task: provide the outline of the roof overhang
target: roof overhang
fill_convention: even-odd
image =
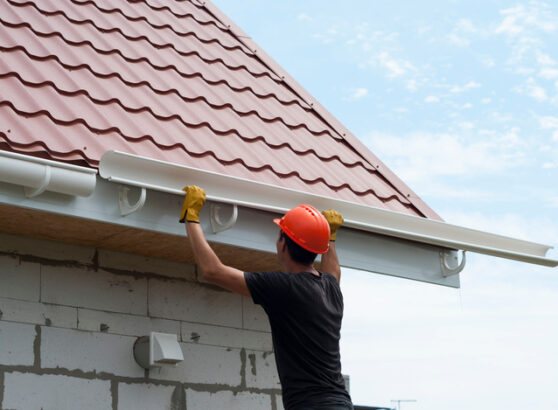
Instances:
[[[319,209],[337,209],[345,218],[344,227],[363,232],[369,232],[445,248],[475,252],[545,266],[554,267],[558,265],[558,261],[545,256],[550,246],[467,228],[447,223],[409,215],[308,193],[224,175],[180,165],[115,151],[107,151],[102,157],[99,168],[100,175],[108,180],[125,184],[183,196],[182,188],[186,185],[198,185],[205,188],[208,200],[220,203],[224,203],[281,214],[301,203],[309,203]]]

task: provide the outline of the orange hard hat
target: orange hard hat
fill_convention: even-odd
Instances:
[[[305,249],[313,253],[322,254],[328,251],[329,247],[330,227],[326,219],[320,212],[310,205],[302,204],[290,210],[280,219],[274,219],[274,222],[296,243]]]

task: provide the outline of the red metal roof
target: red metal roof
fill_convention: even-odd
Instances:
[[[113,149],[208,170],[434,219],[441,219],[362,144],[210,2],[186,1],[138,0],[118,3],[108,0],[0,0],[0,149],[26,153],[59,161],[97,167],[101,156],[106,150]]]

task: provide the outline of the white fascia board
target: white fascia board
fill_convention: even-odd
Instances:
[[[0,150],[0,181],[12,184],[23,186],[28,197],[36,196],[46,191],[49,191],[69,195],[87,197],[91,195],[95,188],[97,170],[16,153]]]
[[[182,188],[186,185],[197,185],[204,188],[209,201],[227,203],[282,214],[298,204],[308,203],[319,209],[337,209],[344,217],[345,221],[344,226],[355,229],[452,249],[458,249],[552,267],[558,266],[558,261],[544,257],[551,246],[549,246],[432,220],[313,194],[225,175],[167,162],[115,151],[107,151],[101,159],[99,170],[100,175],[108,180],[183,196]]]
[[[70,202],[65,195],[52,192],[46,192],[35,197],[26,197],[18,185],[0,182],[0,204],[6,204],[26,209],[52,213],[174,236],[176,240],[187,241],[184,224],[178,223],[178,216],[182,205],[183,199],[175,194],[148,189],[146,193],[147,199],[144,206],[130,214],[123,216],[119,207],[119,194],[124,188],[120,183],[116,183],[97,177],[96,189],[90,197],[74,197]],[[338,232],[336,249],[342,267],[392,276],[450,287],[459,288],[460,282],[459,274],[446,275],[440,261],[441,253],[446,254],[445,249],[436,246],[423,244],[354,229],[343,229]],[[222,216],[226,217],[232,212],[232,206],[215,203],[208,201],[200,215],[201,226],[209,242],[224,245],[275,254],[278,226],[271,221],[281,214],[244,207],[238,207],[238,216],[235,224],[228,230],[215,233],[211,225],[211,205],[220,205]],[[452,270],[457,267],[457,252],[451,251],[446,259]],[[140,189],[132,189],[129,196],[133,199],[140,196]]]

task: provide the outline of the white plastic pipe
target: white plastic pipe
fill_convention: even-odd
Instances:
[[[27,197],[32,197],[40,194],[45,191],[55,192],[75,196],[89,197],[93,192],[96,184],[96,170],[20,154],[4,151],[0,151],[0,181],[12,184],[24,186]]]

